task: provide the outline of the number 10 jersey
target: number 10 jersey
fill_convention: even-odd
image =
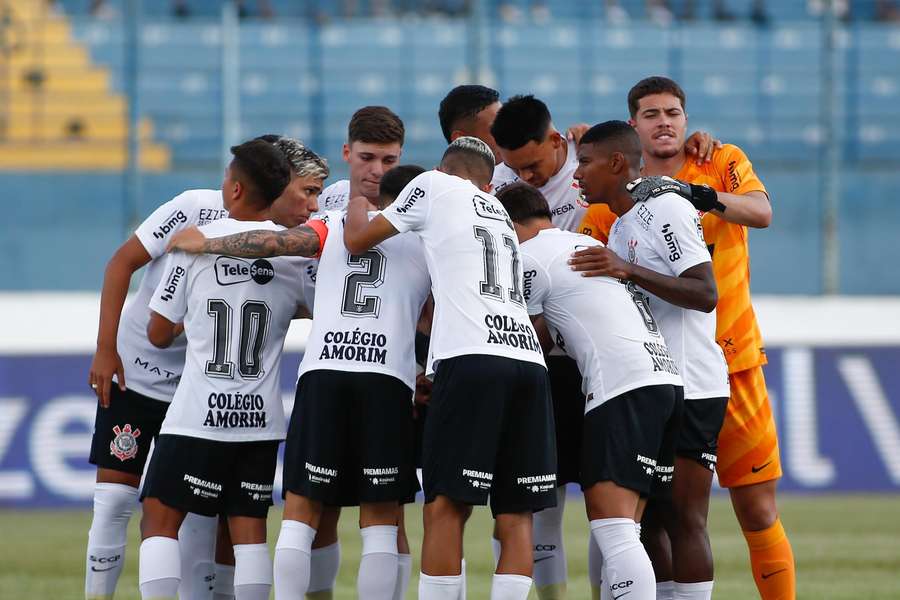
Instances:
[[[430,291],[430,282],[421,240],[413,234],[396,236],[361,254],[351,256],[343,243],[343,224],[345,216],[344,211],[329,211],[318,217],[329,228],[317,270],[313,323],[298,375],[317,369],[384,374],[398,378],[412,390],[415,384],[415,328],[424,303]]]
[[[162,277],[150,301],[149,308],[174,323],[184,323],[187,346],[186,362],[181,380],[161,428],[161,433],[232,442],[284,439],[286,429],[280,387],[280,365],[285,335],[302,299],[302,262],[294,258],[245,259],[226,256],[173,253],[169,257]],[[218,237],[250,230],[278,230],[283,228],[271,222],[246,222],[224,219],[200,228],[207,237]]]

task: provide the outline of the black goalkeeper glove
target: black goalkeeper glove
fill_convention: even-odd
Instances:
[[[724,212],[726,208],[718,199],[716,191],[706,185],[698,185],[685,183],[670,177],[662,176],[651,176],[637,179],[627,184],[626,188],[635,202],[642,202],[654,197],[667,193],[677,193],[689,201],[696,208],[701,211],[706,212],[713,210]]]

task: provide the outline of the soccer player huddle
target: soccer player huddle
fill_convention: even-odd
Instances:
[[[144,599],[264,600],[331,599],[341,556],[336,526],[343,506],[358,506],[362,554],[356,583],[360,599],[405,599],[412,565],[403,512],[421,488],[425,497],[418,597],[427,600],[466,598],[463,531],[473,506],[489,504],[494,519],[492,599],[525,600],[533,586],[541,600],[566,599],[567,570],[562,527],[566,484],[577,483],[584,492],[592,594],[602,599],[710,599],[713,587],[713,559],[705,526],[713,475],[728,489],[749,549],[752,572],[762,599],[793,599],[795,579],[792,551],[777,513],[774,488],[781,473],[774,423],[762,373],[766,357],[750,301],[747,227],[768,227],[772,212],[765,189],[742,150],[699,132],[687,139],[686,95],[674,80],[652,76],[637,83],[628,94],[629,119],[557,131],[547,105],[530,95],[501,102],[497,91],[476,84],[453,88],[440,104],[439,120],[448,145],[435,170],[401,163],[404,124],[388,107],[363,107],[352,116],[343,152],[350,178],[323,188],[329,173],[327,162],[297,140],[268,134],[235,146],[220,190],[189,190],[159,207],[116,252],[106,268],[97,349],[88,379],[99,400],[90,460],[99,467],[87,551],[85,592],[87,600],[112,599],[124,560],[127,523],[139,497],[142,502],[139,584]],[[279,386],[282,345],[292,319],[312,316],[289,420],[285,415]],[[285,506],[273,558],[268,551],[266,526],[280,441],[285,441],[282,483]],[[123,309],[131,275],[148,265],[136,297]]]

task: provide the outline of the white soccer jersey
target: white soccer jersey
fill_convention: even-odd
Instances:
[[[150,314],[148,304],[163,272],[165,263],[164,256],[167,243],[176,232],[195,225],[200,226],[225,217],[229,213],[224,209],[221,190],[188,190],[162,205],[143,221],[134,233],[151,257],[137,292],[122,312],[117,337],[117,349],[123,364],[126,385],[129,389],[148,397],[167,402],[172,400],[185,360],[185,342],[182,336],[168,348],[160,349],[150,344],[145,333]]]
[[[562,230],[577,231],[587,210],[588,205],[584,199],[579,184],[574,178],[574,173],[578,166],[577,155],[577,145],[573,142],[568,142],[566,161],[560,170],[548,180],[546,184],[539,189],[547,201],[550,208],[553,224]],[[507,185],[520,179],[515,172],[503,162],[496,166],[492,182],[495,194]]]
[[[676,277],[693,266],[712,261],[705,243],[698,213],[686,199],[675,193],[667,193],[635,204],[633,208],[615,222],[609,237],[609,247],[622,258],[659,273]],[[721,348],[715,343],[716,311],[708,313],[679,307],[663,300],[649,292],[643,291],[649,296],[648,301],[653,315],[657,319],[670,351],[677,363],[684,383],[686,400],[730,396],[726,363]]]
[[[284,338],[302,297],[297,281],[301,269],[293,258],[243,259],[225,256],[173,253],[167,261],[164,275],[150,300],[150,308],[174,323],[184,322],[187,350],[184,372],[160,432],[223,441],[279,440],[285,437],[285,424],[280,387],[280,366]],[[212,238],[250,230],[280,230],[273,222],[246,222],[224,219],[201,228],[205,236]]]
[[[437,171],[426,171],[411,181],[392,205],[381,212],[399,232],[416,231],[422,239],[435,302],[429,357],[428,374],[433,373],[438,361],[450,357],[479,354],[501,356],[544,365],[543,354],[527,313],[522,292],[522,270],[517,239],[507,212],[496,198],[480,190],[469,181]]]
[[[328,235],[320,258],[313,323],[298,375],[312,370],[323,369],[343,371],[380,373],[396,377],[413,389],[415,384],[416,366],[414,345],[416,325],[424,303],[430,291],[430,281],[421,239],[412,233],[398,235],[359,255],[350,255],[343,242],[344,211],[327,212],[321,217],[328,227]]]
[[[345,179],[331,184],[324,189],[320,195],[318,200],[319,210],[316,214],[322,214],[327,212],[345,210],[350,198],[350,181]]]
[[[632,295],[623,283],[610,277],[587,278],[571,270],[568,260],[574,251],[603,244],[585,235],[549,228],[521,245],[524,274],[524,294],[530,315],[543,314],[549,326],[561,336],[566,352],[575,359],[582,374],[582,391],[587,396],[586,412],[623,393],[641,387],[667,384],[682,385],[675,362],[669,355],[666,344],[653,317],[640,298]]]

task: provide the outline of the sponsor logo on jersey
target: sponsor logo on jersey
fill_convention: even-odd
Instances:
[[[115,435],[114,439],[110,442],[110,453],[123,462],[127,460],[134,459],[137,455],[139,448],[138,444],[136,440],[140,435],[140,429],[132,429],[131,424],[126,424],[121,428],[117,425],[112,428]]]
[[[380,364],[384,365],[386,361],[387,349],[387,335],[371,333],[357,328],[351,331],[327,331],[323,337],[324,344],[318,360],[340,360]]]
[[[217,283],[223,286],[232,285],[252,281],[260,285],[265,285],[275,277],[275,270],[271,263],[264,259],[257,259],[253,262],[226,256],[221,256],[216,259],[214,266]]]
[[[674,262],[678,260],[682,257],[682,251],[680,244],[674,231],[671,230],[671,225],[667,223],[663,225],[663,226],[661,231],[669,253],[668,258],[670,262]]]
[[[479,217],[494,220],[503,221],[512,229],[514,229],[512,222],[503,206],[498,201],[476,194],[472,199],[474,208],[476,213]]]
[[[178,383],[181,377],[180,373],[173,372],[155,365],[149,360],[144,360],[140,357],[136,357],[133,364],[144,369],[146,371],[164,378],[166,382],[174,385]]]
[[[572,203],[567,203],[552,210],[551,213],[552,216],[559,216],[568,212],[576,210],[576,208]]]
[[[675,375],[679,374],[676,364],[669,354],[668,348],[665,344],[656,342],[644,342],[643,346],[650,356],[653,364],[653,372],[663,372]]]
[[[182,278],[186,274],[186,270],[180,266],[175,266],[170,272],[167,279],[165,287],[163,289],[163,293],[160,297],[162,300],[167,302],[171,300]]]
[[[740,177],[737,172],[736,167],[736,161],[730,161],[727,168],[730,185],[730,192],[733,192],[739,188],[740,184]]]
[[[258,394],[225,393],[211,392],[207,399],[208,411],[202,426],[224,429],[246,429],[251,428],[262,429],[266,428],[267,418],[264,399]]]
[[[523,273],[524,277],[523,282],[523,296],[526,302],[531,299],[532,289],[532,284],[534,279],[537,275],[537,270],[528,270]]]
[[[176,209],[175,211],[165,218],[164,222],[153,232],[153,237],[162,240],[176,228],[178,224],[184,224],[188,220],[186,215],[181,209]]]
[[[640,203],[637,208],[637,217],[639,223],[645,231],[649,231],[651,225],[654,218],[654,214],[650,210],[645,203]]]
[[[400,205],[394,210],[401,214],[406,214],[415,204],[419,200],[425,197],[425,191],[419,187],[415,187],[407,196],[402,205]]]
[[[226,217],[228,216],[228,211],[221,209],[206,209],[199,209],[197,226],[202,226]]]
[[[534,330],[530,323],[520,322],[507,315],[496,315],[486,314],[483,320],[488,329],[487,343],[509,346],[509,347],[537,352],[542,352]]]

